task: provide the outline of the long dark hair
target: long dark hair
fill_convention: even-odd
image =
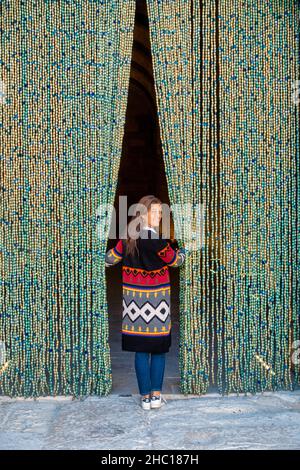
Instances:
[[[162,204],[161,200],[153,195],[146,195],[141,198],[137,203],[142,205],[142,209],[137,211],[135,215],[131,219],[127,225],[126,229],[127,237],[125,240],[126,250],[126,255],[134,256],[135,250],[139,255],[139,251],[137,245],[137,238],[139,238],[138,234],[136,238],[130,236],[130,232],[128,228],[131,223],[135,221],[135,225],[139,224],[141,229],[143,224],[141,216],[148,214],[152,204]]]

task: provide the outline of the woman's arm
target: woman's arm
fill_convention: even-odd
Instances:
[[[121,261],[123,257],[123,244],[121,239],[120,239],[115,246],[108,251],[105,256],[105,266],[108,267],[115,265]]]

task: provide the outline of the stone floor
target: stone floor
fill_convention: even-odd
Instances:
[[[266,392],[262,394],[243,396],[230,395],[224,398],[211,388],[208,394],[203,396],[184,396],[179,393],[178,338],[179,325],[178,318],[178,294],[175,289],[172,294],[172,320],[173,328],[172,345],[166,357],[166,365],[163,388],[163,395],[166,400],[161,409],[145,411],[140,407],[137,383],[134,367],[134,353],[121,350],[121,291],[116,277],[121,276],[117,269],[111,272],[108,292],[110,337],[113,379],[112,393],[107,397],[89,397],[82,400],[73,400],[69,397],[41,398],[35,401],[31,399],[0,397],[0,449],[106,449],[110,450],[123,449],[180,449],[300,449],[300,390],[292,392]]]
[[[300,391],[271,393],[272,392],[251,396],[223,396],[211,394],[200,397],[184,397],[179,398],[175,395],[164,395],[167,401],[160,409],[145,411],[139,406],[139,396],[123,397],[112,395],[105,397],[89,397],[83,400],[74,400],[67,398],[41,398],[35,401],[31,399],[12,399],[4,397],[0,398],[0,449],[94,449],[121,450],[143,449],[147,450],[172,449],[186,450],[201,449],[300,449]]]

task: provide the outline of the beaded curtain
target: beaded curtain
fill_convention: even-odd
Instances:
[[[98,211],[100,204],[113,204],[120,160],[129,80],[135,6],[134,0],[77,1],[16,0],[1,2],[1,78],[3,91],[1,109],[1,277],[0,340],[5,343],[8,366],[0,377],[0,393],[12,396],[37,396],[62,394],[78,396],[89,394],[105,395],[111,390],[112,382],[108,328],[104,259],[107,241],[99,239],[98,223],[104,223]],[[108,210],[108,226],[112,212]]]
[[[299,165],[299,106],[293,100],[295,80],[299,80],[299,2],[294,0],[251,1],[233,0],[205,0],[200,2],[189,0],[147,0],[154,73],[165,166],[171,204],[202,203],[204,207],[203,247],[196,251],[190,251],[180,273],[180,333],[179,352],[182,393],[205,393],[210,383],[216,384],[220,393],[237,392],[254,392],[270,389],[291,389],[299,382],[299,366],[292,362],[293,342],[299,339],[299,291],[297,281],[299,258],[297,223],[299,212],[299,194],[297,188]],[[185,241],[190,229],[184,227],[179,244]]]

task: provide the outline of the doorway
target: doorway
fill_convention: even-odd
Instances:
[[[136,5],[135,24],[127,108],[122,153],[114,204],[118,220],[119,196],[127,196],[127,207],[137,202],[143,196],[147,194],[153,194],[160,198],[163,203],[170,204],[160,136],[153,76],[148,20],[146,2],[140,0]],[[111,393],[120,395],[135,394],[139,392],[134,367],[134,352],[122,351],[121,346],[122,300],[122,267],[121,263],[107,270],[107,295],[109,318],[109,333],[111,353],[113,384]],[[170,268],[171,295],[172,344],[169,352],[166,356],[166,365],[163,388],[165,393],[179,393],[180,383],[178,349],[179,351],[179,273],[177,268]],[[115,245],[115,239],[108,241],[107,250]]]

